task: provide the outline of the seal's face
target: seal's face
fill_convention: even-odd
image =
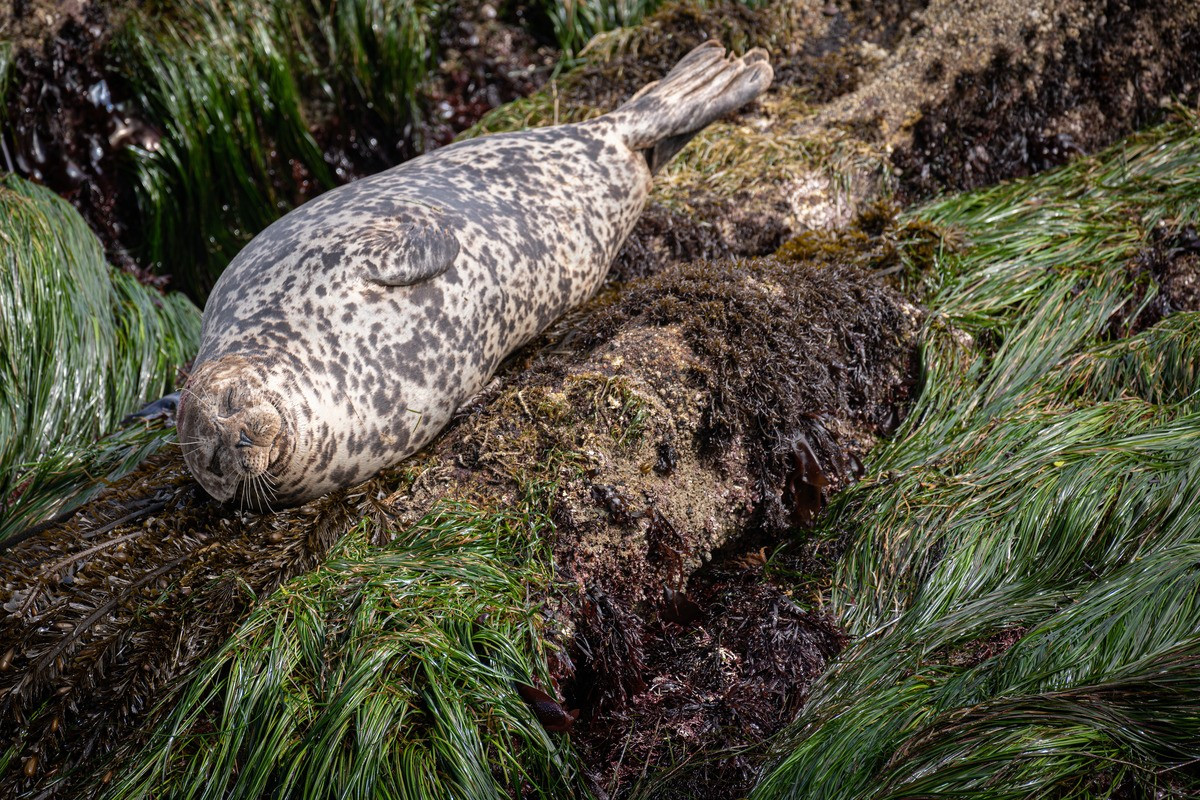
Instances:
[[[257,506],[270,506],[276,489],[272,468],[283,455],[285,440],[284,420],[279,409],[261,389],[248,383],[244,376],[202,376],[196,375],[183,392],[178,413],[178,431],[184,457],[193,475],[212,496],[222,501],[230,500],[240,491],[244,499]]]

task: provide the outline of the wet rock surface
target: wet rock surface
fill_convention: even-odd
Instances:
[[[836,627],[816,610],[796,604],[794,581],[773,582],[765,568],[766,552],[789,540],[796,548],[791,572],[829,573],[798,531],[819,513],[828,494],[856,479],[864,452],[899,421],[915,378],[912,348],[920,316],[870,270],[859,271],[848,264],[876,264],[876,251],[851,233],[824,265],[816,258],[679,266],[630,287],[575,334],[584,342],[618,333],[597,351],[651,383],[653,394],[669,406],[675,429],[644,428],[645,444],[627,458],[603,458],[578,488],[568,482],[555,518],[559,531],[556,562],[561,578],[581,588],[560,616],[571,636],[559,677],[570,704],[583,710],[574,735],[598,770],[598,785],[629,790],[651,764],[673,763],[683,752],[717,754],[754,745],[788,722],[808,683],[841,646]],[[758,753],[724,757],[671,783],[680,798],[704,785],[714,797],[738,797],[748,789]],[[667,370],[663,364],[690,363],[689,371]],[[661,355],[684,345],[680,357]],[[676,453],[662,465],[661,453]]]
[[[106,65],[103,50],[111,31],[109,15],[101,6],[88,4],[65,13],[60,5],[51,10],[21,5],[14,19],[27,34],[34,32],[37,18],[52,19],[56,36],[30,37],[15,55],[8,82],[13,88],[4,99],[8,106],[0,115],[6,123],[0,137],[6,169],[43,184],[72,202],[103,242],[110,262],[155,283],[163,282],[137,265],[127,249],[137,234],[137,202],[120,154],[128,147],[153,148],[159,135],[131,103],[124,84]]]
[[[1053,18],[1055,11],[1026,10],[1016,41],[996,43],[986,66],[949,76],[944,63],[932,60],[924,77],[929,84],[944,83],[952,87],[943,101],[924,105],[911,133],[911,143],[892,154],[904,197],[919,198],[941,191],[970,189],[1060,166],[1075,155],[1098,151],[1119,138],[1160,118],[1169,102],[1193,103],[1200,94],[1200,10],[1179,8],[1172,24],[1162,24],[1162,3],[1110,0],[1052,22],[1069,28],[1069,34],[1051,48],[1042,43],[1039,28]]]
[[[576,740],[588,764],[611,764],[596,777],[609,796],[624,796],[641,781],[655,785],[656,796],[667,798],[743,797],[758,778],[764,753],[757,745],[790,721],[803,705],[806,689],[844,645],[844,636],[829,618],[807,606],[764,573],[765,558],[753,551],[697,574],[690,583],[688,599],[696,608],[695,619],[669,614],[670,601],[664,600],[660,612],[637,631],[644,643],[639,664],[642,689],[632,702],[620,707],[599,706],[579,728]],[[669,778],[660,774],[664,766],[684,762]]]
[[[671,29],[648,26],[627,42],[611,42],[612,58],[590,68],[602,87],[618,85],[627,73],[645,77],[626,64],[640,53],[670,48],[676,36],[720,35],[771,49],[778,80],[759,102],[693,147],[706,155],[694,169],[668,169],[654,197],[728,233],[731,211],[763,231],[778,231],[779,240],[806,230],[845,226],[863,206],[889,191],[907,204],[936,192],[973,188],[1051,168],[1162,118],[1169,102],[1194,103],[1200,88],[1200,64],[1197,60],[1200,13],[1195,6],[1114,0],[1099,5],[1081,0],[1040,0],[1036,3],[933,0],[929,3],[787,3],[709,20],[699,12]],[[581,78],[581,86],[563,83],[559,103],[566,116],[584,115],[608,94],[597,94]]]
[[[1109,320],[1107,333],[1114,338],[1121,338],[1142,332],[1172,313],[1200,311],[1200,235],[1193,224],[1180,225],[1171,221],[1163,221],[1152,232],[1150,243],[1126,268],[1140,291],[1136,301],[1118,310]]]

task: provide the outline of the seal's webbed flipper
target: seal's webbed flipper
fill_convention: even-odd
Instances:
[[[460,250],[459,242],[448,226],[425,220],[410,222],[387,220],[378,224],[363,243],[364,277],[368,281],[388,286],[409,286],[440,276],[452,265]]]
[[[707,125],[752,100],[770,85],[773,75],[765,49],[755,48],[739,58],[727,56],[724,48],[718,41],[709,41],[692,50],[661,80],[645,87],[609,116],[618,124],[627,144],[631,149],[645,151],[651,170],[655,172],[681,149],[695,135]]]

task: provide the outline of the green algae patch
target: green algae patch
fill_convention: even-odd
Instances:
[[[348,2],[323,10],[305,3],[242,3],[209,0],[135,15],[117,37],[113,47],[122,71],[147,115],[164,127],[153,147],[133,148],[145,259],[194,297],[204,298],[223,268],[252,237],[289,209],[350,178],[349,163],[326,162],[328,142],[318,143],[318,130],[353,119],[355,130],[375,159],[362,164],[372,173],[414,154],[398,136],[418,121],[417,90],[430,70],[432,29],[442,10],[436,2],[405,3],[394,12],[369,2]]]
[[[918,219],[900,217],[900,207],[889,201],[878,201],[865,207],[846,228],[835,231],[811,230],[803,232],[781,245],[774,255],[779,260],[834,268],[850,265],[863,269],[917,303],[926,301],[938,285],[939,273],[936,267],[938,259],[961,245],[957,231]]]
[[[1195,773],[1180,767],[1200,757],[1199,606],[1195,601],[1199,484],[1194,455],[1200,432],[1194,355],[1198,322],[1194,310],[1154,317],[1158,286],[1130,268],[1165,229],[1185,260],[1200,211],[1200,122],[1194,112],[1180,112],[1175,120],[1056,172],[917,208],[901,219],[958,232],[961,246],[935,254],[924,340],[921,393],[895,440],[872,452],[868,478],[839,497],[819,536],[850,538],[829,601],[855,641],[814,687],[805,710],[776,748],[778,762],[752,797],[1071,796],[1195,792]],[[1146,314],[1152,324],[1129,338],[1117,338]]]
[[[164,294],[140,284],[132,275],[115,270],[106,263],[99,243],[74,208],[47,190],[11,175],[0,179],[0,334],[0,451],[0,542],[50,515],[73,508],[96,491],[96,483],[131,466],[161,441],[161,433],[136,428],[108,440],[99,438],[114,431],[123,416],[172,389],[177,371],[198,347],[200,312],[181,294]]]
[[[549,581],[548,518],[535,507],[502,512],[459,505],[440,506],[384,547],[375,547],[364,525],[344,538],[320,567],[281,586],[251,613],[220,651],[200,666],[168,718],[130,771],[117,777],[107,797],[156,797],[163,793],[232,798],[358,796],[410,798],[565,797],[581,791],[580,769],[563,735],[548,732],[517,686],[540,686],[555,695],[546,673],[537,596]]]

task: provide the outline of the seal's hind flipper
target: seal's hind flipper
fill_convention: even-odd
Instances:
[[[766,51],[757,47],[739,58],[727,56],[724,48],[718,41],[709,41],[692,50],[662,80],[646,86],[608,117],[617,124],[626,143],[632,149],[645,151],[652,171],[656,171],[705,126],[752,100],[770,85],[773,75]]]
[[[410,286],[436,277],[448,270],[460,252],[459,242],[447,225],[429,220],[406,221],[395,219],[385,219],[374,224],[360,240],[358,250],[353,255],[362,261],[362,273],[365,280],[387,286]]]

